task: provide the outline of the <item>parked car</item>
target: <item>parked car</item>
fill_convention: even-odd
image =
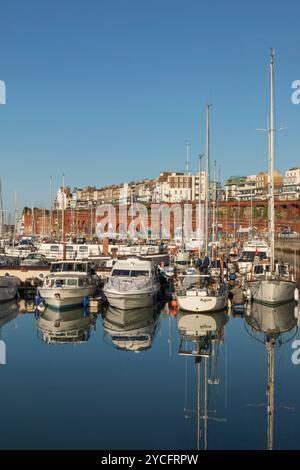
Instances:
[[[36,253],[30,253],[30,254],[26,256],[26,258],[20,261],[20,266],[24,266],[28,267],[35,266],[48,266],[49,264],[46,257],[44,255]]]
[[[300,235],[298,233],[292,230],[286,229],[283,229],[279,235],[279,238],[296,238]]]

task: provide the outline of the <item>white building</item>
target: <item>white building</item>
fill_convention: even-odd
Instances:
[[[298,199],[300,196],[300,168],[296,167],[294,167],[285,172],[285,176],[283,179],[283,183],[282,192],[280,195],[280,199]]]

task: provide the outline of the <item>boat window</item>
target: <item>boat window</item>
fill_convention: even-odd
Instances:
[[[263,274],[264,272],[263,266],[261,265],[257,265],[259,266],[255,266],[254,269],[255,274]]]
[[[259,258],[262,259],[266,259],[267,257],[266,252],[260,252],[259,254]]]
[[[53,252],[58,252],[59,250],[59,246],[57,245],[51,245],[50,247],[50,251]]]
[[[73,263],[63,263],[63,267],[62,270],[64,271],[71,272],[69,271],[74,271],[74,267]]]
[[[80,246],[79,249],[80,252],[87,252],[88,251],[88,247],[86,246]]]
[[[73,252],[73,246],[66,246],[66,252]]]
[[[63,287],[61,286],[65,285],[65,281],[67,280],[63,279],[54,279],[52,285],[52,286],[57,287]]]
[[[129,270],[115,269],[113,270],[111,275],[114,276],[130,276],[130,272]]]
[[[51,265],[50,272],[60,272],[61,270],[61,264],[59,263],[52,263]]]
[[[70,286],[77,286],[77,279],[68,279],[67,281],[67,285]]]
[[[180,265],[185,266],[189,264],[189,261],[177,261],[176,259],[175,263],[178,265]]]
[[[149,271],[145,270],[137,270],[135,271],[131,271],[130,276],[133,277],[137,277],[144,276],[149,277]]]
[[[282,264],[281,266],[281,264],[277,266],[278,275],[281,276],[285,276],[289,274],[287,266]]]

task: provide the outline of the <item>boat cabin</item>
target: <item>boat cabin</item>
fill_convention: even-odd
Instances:
[[[59,261],[61,262],[57,262],[51,263],[50,269],[50,273],[78,273],[95,274],[95,268],[94,268],[92,263],[90,262],[85,262],[75,261],[77,262],[71,261],[73,262],[67,261]]]

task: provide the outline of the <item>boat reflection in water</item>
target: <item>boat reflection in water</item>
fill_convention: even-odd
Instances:
[[[265,344],[267,355],[267,389],[266,391],[267,401],[266,405],[267,409],[267,450],[273,450],[274,423],[275,401],[274,402],[275,390],[275,347],[278,348],[292,340],[297,331],[297,321],[295,313],[295,303],[293,301],[286,304],[274,307],[253,303],[251,307],[247,310],[247,314],[245,318],[247,330],[248,333]]]
[[[219,385],[220,381],[219,372],[219,364],[220,346],[224,341],[224,329],[229,317],[226,311],[214,312],[208,312],[204,314],[189,313],[181,311],[177,317],[177,325],[180,336],[179,355],[194,357],[197,374],[196,410],[188,410],[187,404],[188,359],[186,357],[185,386],[185,405],[184,409],[186,418],[190,417],[187,412],[196,411],[197,425],[197,449],[200,450],[201,444],[200,439],[202,434],[201,427],[201,421],[203,424],[203,449],[207,449],[208,420],[213,420],[223,422],[227,419],[210,416],[211,411],[208,411],[208,401],[212,386]],[[201,390],[203,385],[203,394]],[[201,399],[204,401],[201,405]],[[204,409],[201,411],[202,405]]]
[[[152,346],[152,343],[158,329],[158,323],[159,311],[157,306],[150,306],[138,309],[126,310],[122,310],[109,306],[106,311],[104,316],[103,325],[106,339],[110,339],[112,343],[116,348],[130,351],[137,352],[148,349]]]
[[[90,336],[92,327],[95,325],[95,317],[92,315],[86,315],[84,310],[82,307],[61,313],[60,311],[52,309],[48,307],[39,317],[37,321],[38,336],[46,343],[58,343],[62,344],[71,343],[83,343],[87,342]]]
[[[6,324],[15,319],[18,315],[18,308],[16,300],[12,300],[5,303],[1,304],[0,305],[0,339],[1,337],[1,328]]]

